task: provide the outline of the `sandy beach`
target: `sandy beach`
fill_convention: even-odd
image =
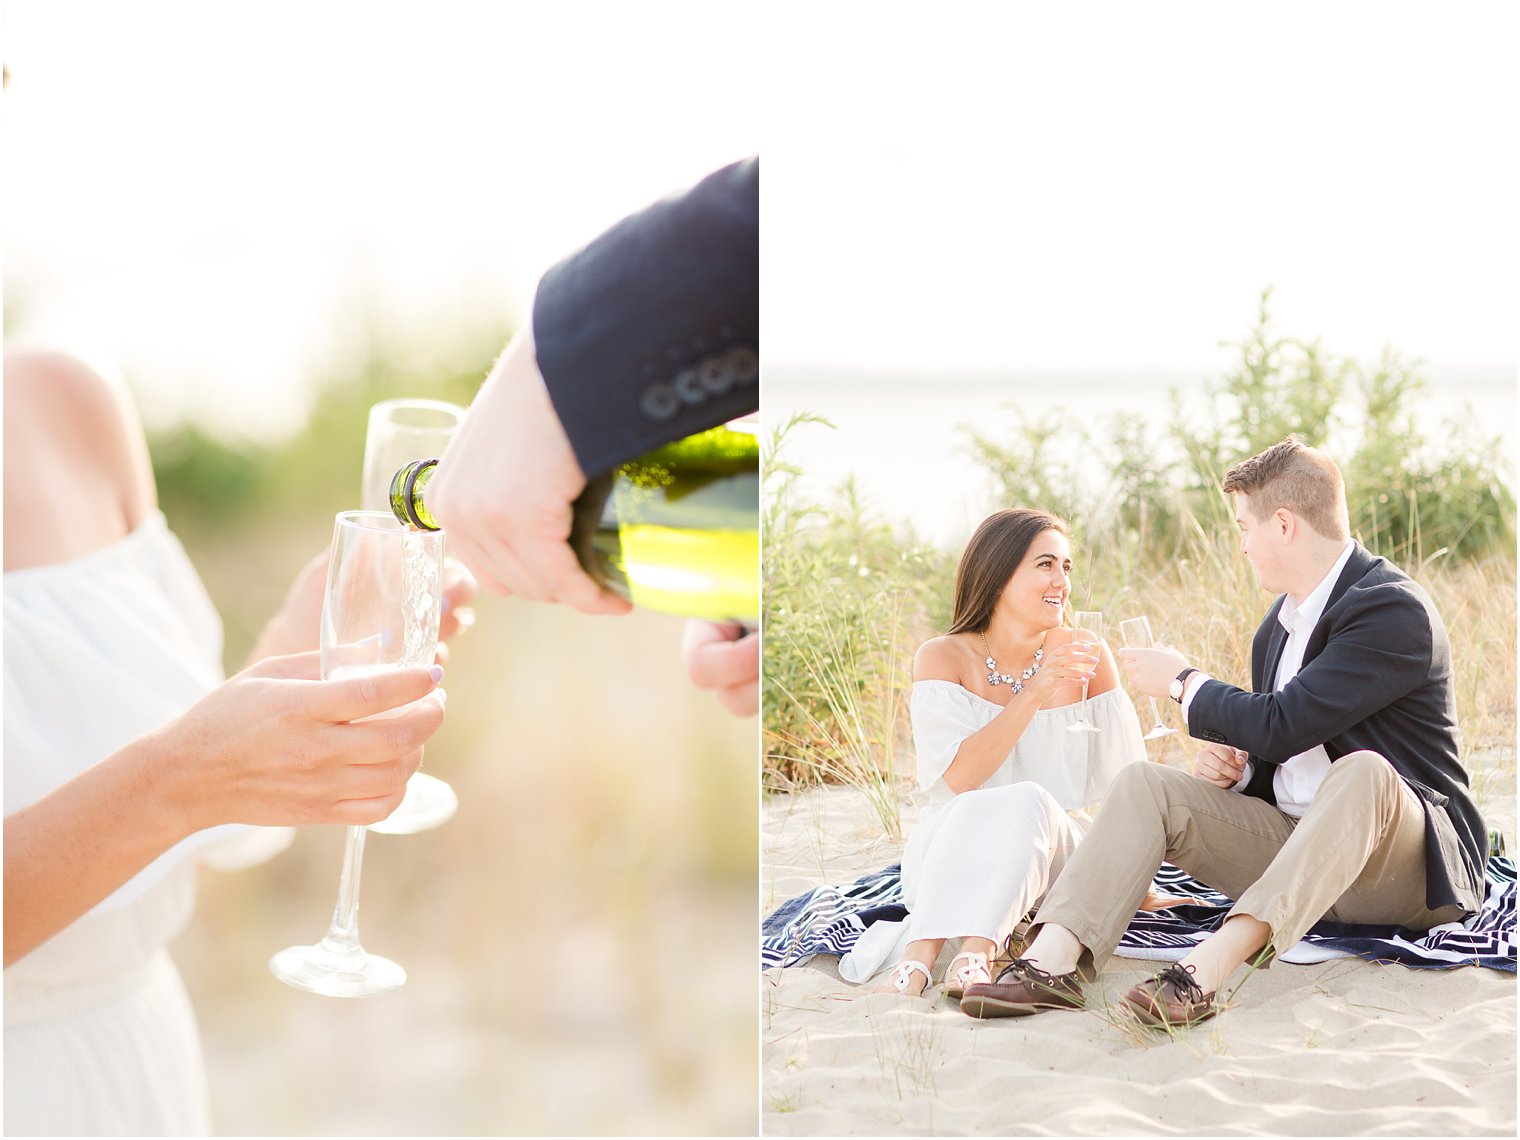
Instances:
[[[1173,1040],[1112,1021],[1103,1009],[981,1022],[963,1015],[938,984],[923,998],[871,994],[840,979],[833,957],[817,957],[806,965],[762,973],[762,1132],[773,1135],[1514,1135],[1516,1130],[1516,996],[1514,975],[1476,968],[1424,971],[1347,959],[1311,965],[1279,964],[1251,976],[1224,1015]],[[852,788],[826,787],[765,800],[762,910],[824,882],[844,883],[897,860],[899,847],[888,840],[864,795]],[[1158,969],[1153,963],[1115,958],[1098,986],[1108,1006],[1130,985]],[[1484,802],[1485,817],[1514,845],[1515,803],[1512,774],[1504,794]],[[938,980],[956,946],[950,942],[935,969]],[[905,804],[902,821],[910,828],[915,808]]]

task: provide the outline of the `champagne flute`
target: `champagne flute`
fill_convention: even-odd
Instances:
[[[465,417],[466,409],[455,404],[429,399],[393,399],[374,404],[368,418],[361,493],[362,509],[390,513],[389,486],[394,473],[412,460],[441,456]],[[384,834],[410,834],[437,827],[454,816],[458,806],[457,795],[445,781],[419,770],[409,779],[406,797],[392,814],[369,829]]]
[[[441,610],[443,532],[417,533],[397,522],[389,512],[348,511],[337,515],[323,608],[321,632],[321,675],[325,680],[433,663]],[[366,827],[348,827],[338,900],[327,935],[316,945],[290,947],[274,955],[269,964],[274,976],[294,987],[329,996],[356,997],[383,992],[404,985],[406,974],[398,964],[365,951],[358,937],[359,892]],[[405,710],[392,710],[380,716],[394,716]]]
[[[1103,618],[1101,612],[1091,611],[1075,611],[1074,616],[1074,640],[1080,640],[1089,644],[1095,654],[1101,645]],[[1101,732],[1090,720],[1087,713],[1088,690],[1091,677],[1089,673],[1082,681],[1082,695],[1078,718],[1074,723],[1068,726],[1068,731],[1077,732]]]
[[[1147,616],[1122,620],[1119,624],[1122,639],[1127,648],[1148,648],[1156,645]],[[1150,703],[1153,712],[1154,726],[1144,736],[1145,740],[1155,739],[1175,733],[1175,729],[1165,726],[1160,718],[1158,706],[1155,697],[1149,697]]]

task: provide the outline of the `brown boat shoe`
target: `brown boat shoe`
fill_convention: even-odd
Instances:
[[[1158,1028],[1186,1028],[1205,1021],[1217,1015],[1216,993],[1205,994],[1193,976],[1193,967],[1174,963],[1154,977],[1132,987],[1120,999],[1143,1025]]]
[[[967,986],[960,1000],[960,1010],[973,1018],[987,1018],[1029,1015],[1049,1010],[1084,1009],[1081,970],[1059,975],[1053,975],[1018,957],[1013,957],[992,982]]]

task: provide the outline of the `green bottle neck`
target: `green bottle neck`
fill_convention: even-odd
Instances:
[[[425,504],[425,490],[437,469],[438,458],[412,461],[395,474],[390,485],[390,506],[395,517],[403,524],[430,531],[436,531],[441,529]]]

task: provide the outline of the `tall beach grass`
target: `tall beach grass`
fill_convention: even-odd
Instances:
[[[1001,437],[969,427],[963,431],[987,476],[986,512],[1006,506],[1041,506],[1070,520],[1075,565],[1071,606],[1103,611],[1113,632],[1119,619],[1147,615],[1156,637],[1216,676],[1249,685],[1250,640],[1271,600],[1239,549],[1230,500],[1217,490],[1228,467],[1291,434],[1330,452],[1345,473],[1353,536],[1405,569],[1429,592],[1449,631],[1463,752],[1479,802],[1514,792],[1516,567],[1514,478],[1497,440],[1483,441],[1462,425],[1446,425],[1437,448],[1408,409],[1422,382],[1416,365],[1389,351],[1371,366],[1330,356],[1317,345],[1275,333],[1264,293],[1257,323],[1239,343],[1239,366],[1210,387],[1211,413],[1188,418],[1177,408],[1164,439],[1149,438],[1130,420],[1083,426],[1048,411]],[[827,497],[804,494],[786,451],[796,433],[832,430],[826,421],[802,414],[772,431],[765,460],[765,784],[773,792],[838,781],[868,793],[888,836],[900,832],[897,805],[912,766],[907,700],[915,648],[948,627],[957,550],[940,550],[920,539],[908,523],[872,515],[849,482]],[[1194,746],[1182,732],[1152,746],[1152,759],[1183,765]],[[1162,701],[1162,716],[1181,729],[1174,705]],[[857,473],[886,458],[862,456]]]

